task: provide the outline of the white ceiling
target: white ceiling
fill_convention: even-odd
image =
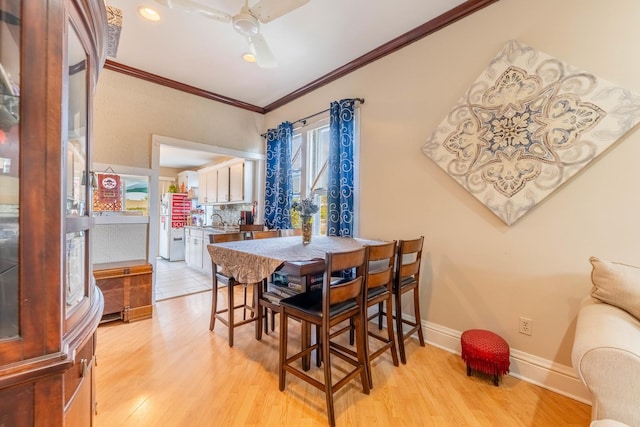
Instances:
[[[275,101],[327,74],[462,3],[460,0],[313,0],[299,8],[266,24],[261,24],[260,31],[266,40],[278,62],[278,68],[262,69],[241,59],[242,54],[249,51],[246,41],[231,25],[206,18],[201,15],[168,8],[153,0],[107,0],[107,4],[122,9],[123,23],[117,54],[113,61],[261,108]],[[191,0],[233,15],[240,11],[244,0]],[[155,7],[162,19],[155,23],[144,20],[136,11],[140,5]]]
[[[194,150],[172,146],[171,145],[161,144],[160,147],[160,152],[159,165],[163,167],[177,168],[183,170],[195,170],[202,167],[227,160],[229,157],[211,152],[207,152]]]

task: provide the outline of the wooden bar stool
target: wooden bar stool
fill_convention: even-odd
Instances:
[[[280,236],[279,230],[273,229],[275,230],[271,230],[253,231],[252,234],[252,238],[255,239],[275,238]]]
[[[280,237],[299,236],[303,235],[302,234],[302,229],[300,228],[293,228],[291,229],[280,229]]]
[[[258,305],[256,304],[257,292],[253,291],[254,299],[250,306],[247,302],[247,288],[250,284],[239,283],[232,277],[227,276],[218,271],[217,265],[212,260],[212,304],[210,322],[210,331],[214,330],[216,319],[228,327],[228,342],[230,347],[233,347],[234,328],[252,322],[257,321],[258,317],[256,312]],[[220,243],[234,241],[244,240],[244,233],[226,233],[224,234],[209,234],[210,243]],[[227,308],[218,309],[217,303],[218,297],[218,290],[221,284],[227,287]],[[234,301],[234,286],[238,285],[243,286],[243,303],[236,305]],[[243,321],[235,321],[235,309],[243,309]],[[250,319],[246,319],[246,313],[248,310],[251,315]],[[222,315],[227,312],[227,317]]]
[[[287,371],[325,392],[329,424],[335,427],[335,414],[333,398],[334,393],[359,375],[361,379],[364,394],[369,394],[369,383],[367,375],[365,336],[362,322],[365,318],[364,309],[364,272],[368,249],[363,248],[352,251],[335,253],[327,253],[324,278],[322,289],[303,293],[281,300],[279,376],[279,390],[284,391]],[[305,325],[313,324],[320,332],[317,337],[317,343],[312,345],[306,332],[310,329],[303,327],[302,340],[302,349],[292,356],[288,355],[288,318],[298,319]],[[337,333],[331,333],[331,328],[350,319],[355,323],[356,349],[354,353],[333,341]],[[320,381],[293,365],[296,361],[302,359],[305,368],[304,358],[308,358],[313,349],[321,351],[324,365],[324,382]],[[332,361],[331,356],[335,356],[353,366],[340,380],[334,383],[332,379]],[[345,271],[353,272],[352,277],[332,282],[333,273]],[[340,366],[339,373],[348,370]],[[349,331],[348,327],[340,330]]]
[[[395,302],[395,314],[397,338],[401,362],[406,365],[406,358],[405,341],[409,339],[417,331],[419,340],[420,346],[425,346],[421,323],[419,294],[420,272],[421,257],[424,237],[421,237],[411,240],[399,240],[398,247],[393,291]],[[413,309],[414,321],[404,318],[402,311],[402,296],[409,292],[413,292]],[[404,325],[411,326],[408,331],[404,332]],[[391,310],[388,305],[387,310]]]
[[[395,240],[389,243],[368,246],[369,251],[366,272],[365,313],[369,307],[378,306],[386,302],[388,307],[392,307],[394,262],[397,248]],[[365,329],[366,347],[369,387],[373,387],[371,368],[371,361],[385,353],[388,349],[391,353],[394,366],[399,366],[395,342],[393,316],[391,310],[387,310],[386,316],[387,322],[387,330],[386,337],[379,334],[369,328],[369,321],[379,317],[377,313],[370,316],[364,323]],[[370,337],[384,344],[377,349],[372,353],[370,349]],[[381,324],[378,329],[382,329]]]

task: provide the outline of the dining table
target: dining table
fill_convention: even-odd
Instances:
[[[214,266],[214,270],[219,267],[218,271],[240,283],[260,285],[287,262],[305,261],[325,259],[327,253],[351,251],[363,246],[383,243],[383,241],[350,237],[328,236],[314,236],[310,242],[304,244],[300,236],[270,238],[209,244],[207,248]],[[257,315],[256,323],[256,339],[261,339],[262,316]],[[258,292],[254,292],[254,304],[258,308]]]
[[[269,277],[287,261],[305,261],[317,259],[325,259],[327,252],[343,252],[357,249],[368,244],[380,244],[382,241],[358,238],[331,236],[313,236],[310,243],[303,243],[300,236],[282,237],[209,244],[208,251],[214,264],[220,267],[222,273],[233,278],[240,283],[257,283]]]

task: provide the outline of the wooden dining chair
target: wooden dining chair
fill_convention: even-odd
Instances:
[[[323,274],[324,271],[325,259],[314,259],[316,260],[294,261],[285,262],[277,272],[279,277],[278,281],[270,280],[263,287],[259,287],[260,292],[258,298],[258,303],[264,310],[263,316],[264,320],[264,330],[265,334],[269,334],[268,321],[270,311],[271,327],[271,331],[275,331],[275,315],[281,312],[280,301],[285,298],[297,293],[307,291],[313,286],[318,285],[316,281],[318,276]],[[295,280],[301,289],[294,288],[287,286],[289,281],[293,282]],[[288,283],[281,283],[282,278]],[[258,339],[262,338],[260,333]]]
[[[214,330],[216,319],[226,325],[229,331],[228,346],[233,347],[234,328],[257,320],[256,317],[257,306],[253,300],[250,306],[247,302],[247,288],[252,284],[239,283],[232,277],[227,276],[218,271],[216,264],[212,262],[212,304],[210,322],[210,331]],[[223,234],[209,234],[209,243],[212,244],[244,240],[244,233],[225,233]],[[227,287],[227,304],[226,308],[218,308],[217,302],[218,298],[218,290],[221,284]],[[234,301],[234,286],[239,285],[243,287],[243,303],[236,305]],[[243,317],[242,321],[235,321],[235,309],[243,309]],[[250,319],[245,318],[248,310],[251,315]],[[222,314],[227,313],[226,317]]]
[[[364,247],[353,251],[330,253],[326,253],[324,280],[321,289],[303,293],[281,300],[279,372],[279,390],[284,391],[287,371],[325,392],[329,425],[335,426],[334,394],[351,380],[359,376],[362,384],[363,392],[369,395],[369,383],[367,375],[365,336],[362,323],[366,317],[364,313],[364,275],[368,249]],[[356,349],[354,351],[334,341],[337,333],[330,329],[352,318],[355,326]],[[288,353],[288,318],[296,319],[303,322],[302,349],[289,357]],[[322,352],[324,383],[304,371],[308,365],[304,362],[313,350]],[[332,378],[332,355],[353,366],[350,370],[341,365],[336,371],[344,375],[335,383]],[[311,325],[315,325],[319,332],[316,344],[311,344],[309,331]],[[336,275],[345,271],[353,273],[348,277],[337,281],[332,278]],[[302,359],[302,370],[293,364]],[[349,331],[348,327],[339,331]]]
[[[259,326],[261,326],[264,321],[264,329],[265,333],[268,333],[268,309],[271,309],[271,313],[272,326],[273,324],[277,305],[270,300],[274,297],[268,291],[267,287],[268,285],[268,280],[263,280],[262,284],[259,285],[259,291],[257,299],[257,311],[260,315]],[[252,238],[257,240],[258,239],[275,238],[279,237],[279,230],[274,229],[272,230],[257,230],[251,232]],[[260,328],[257,338],[261,339],[262,334]],[[265,308],[263,313],[261,308]]]
[[[290,229],[280,229],[280,237],[299,236],[303,235],[302,234],[302,229],[300,228],[292,228]]]
[[[396,241],[387,243],[368,246],[369,254],[366,269],[366,289],[364,293],[365,305],[365,314],[369,307],[380,306],[385,302],[388,307],[392,307],[393,295],[394,264],[397,250]],[[367,368],[369,387],[373,387],[371,367],[371,361],[384,354],[387,350],[390,351],[394,367],[399,365],[395,341],[393,315],[390,309],[386,311],[385,316],[387,321],[386,336],[370,328],[369,321],[377,318],[378,314],[374,313],[364,322],[366,342]],[[371,353],[370,338],[383,344]],[[380,323],[378,330],[383,330]]]
[[[253,239],[258,239],[273,238],[280,237],[279,230],[273,229],[275,230],[269,230],[253,231],[252,234]]]
[[[245,235],[245,237],[251,237],[251,233],[255,231],[261,231],[265,229],[264,224],[240,224],[239,227],[239,231]]]
[[[395,303],[395,312],[396,330],[400,359],[403,364],[407,364],[405,343],[413,334],[417,332],[420,346],[424,347],[425,345],[421,324],[419,291],[421,258],[424,236],[410,240],[399,240],[395,268],[395,274],[393,288],[393,292]],[[413,291],[413,316],[415,320],[413,321],[403,317],[402,308],[402,295]],[[403,325],[408,325],[410,330],[404,331]],[[391,306],[387,305],[387,311],[391,311]]]

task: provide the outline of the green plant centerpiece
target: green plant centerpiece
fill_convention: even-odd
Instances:
[[[319,211],[319,206],[313,202],[313,200],[309,198],[306,198],[301,200],[294,200],[292,204],[292,210],[299,213],[302,223],[301,227],[302,229],[302,236],[303,244],[307,244],[311,242],[312,230],[312,216]]]

